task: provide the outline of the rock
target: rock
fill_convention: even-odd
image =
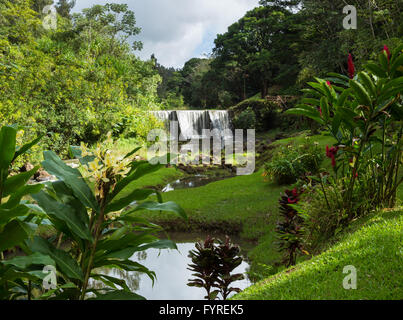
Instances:
[[[51,175],[47,172],[45,170],[41,170],[36,173],[38,174],[35,174],[35,180],[38,182],[42,182],[49,181],[55,179],[55,177]]]
[[[31,170],[35,168],[34,167],[31,163],[28,162],[26,163],[20,168],[20,172],[26,172]]]

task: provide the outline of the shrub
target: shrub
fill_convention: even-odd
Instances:
[[[156,234],[161,232],[161,228],[135,215],[138,210],[170,211],[186,217],[184,210],[172,202],[162,203],[162,198],[158,193],[158,202],[149,201],[143,202],[156,190],[146,189],[137,189],[128,195],[122,197],[120,193],[128,184],[146,175],[159,169],[162,165],[152,165],[145,161],[132,161],[131,157],[138,148],[128,154],[122,159],[118,158],[107,149],[102,149],[99,144],[96,150],[90,152],[84,144],[80,147],[71,148],[71,152],[80,162],[82,166],[81,170],[70,168],[54,153],[50,151],[44,152],[43,168],[60,180],[46,184],[44,189],[31,195],[38,204],[36,210],[42,213],[58,233],[58,241],[35,236],[25,241],[23,248],[25,256],[12,258],[2,263],[16,267],[21,278],[19,282],[11,280],[7,282],[8,287],[31,299],[86,299],[88,293],[96,294],[94,299],[145,299],[131,291],[124,280],[103,274],[100,268],[117,268],[127,271],[135,271],[147,274],[151,279],[155,280],[155,273],[142,265],[129,259],[135,252],[141,252],[149,248],[163,249],[167,248],[176,249],[176,245],[171,241],[157,239]],[[44,292],[41,278],[43,265],[52,267],[56,271],[54,287],[49,292]],[[102,281],[107,287],[101,289],[89,288],[90,279]],[[69,244],[67,249],[59,248],[62,240]],[[104,144],[109,147],[114,144],[111,139]],[[7,298],[12,297],[6,293]]]
[[[325,79],[315,78],[317,82],[309,82],[310,88],[305,90],[305,95],[298,106],[287,113],[308,117],[327,128],[328,132],[337,140],[337,144],[327,150],[327,156],[332,158],[332,162],[335,178],[342,179],[344,189],[343,196],[343,205],[347,209],[350,220],[367,210],[365,205],[357,210],[356,204],[353,200],[356,193],[362,188],[362,181],[372,189],[370,199],[374,209],[395,206],[397,189],[403,181],[401,174],[402,152],[402,135],[403,131],[401,123],[403,116],[402,100],[403,82],[403,44],[401,44],[391,53],[386,45],[378,56],[378,62],[370,61],[364,66],[364,70],[355,74],[355,69],[351,54],[348,59],[349,76],[332,73]],[[369,173],[373,176],[365,181],[362,177]]]
[[[256,127],[256,116],[253,110],[249,107],[246,110],[242,111],[239,115],[234,117],[233,123],[236,129],[245,129],[243,130],[251,129],[255,129]]]
[[[265,164],[265,170],[264,175],[275,181],[278,185],[291,184],[296,182],[298,178],[308,172],[313,173],[317,173],[324,158],[318,147],[317,143],[313,143],[310,141],[296,147],[292,145],[285,146],[281,146],[279,150],[275,154],[270,161]]]
[[[279,245],[280,251],[284,252],[283,262],[287,267],[295,265],[297,256],[300,253],[304,253],[302,235],[302,229],[303,219],[297,210],[293,206],[299,202],[302,191],[298,191],[296,188],[292,190],[286,190],[284,194],[279,201],[280,207],[280,213],[282,220],[277,224],[276,231],[279,236]]]
[[[235,115],[234,120],[235,127],[241,129],[249,129],[253,128],[258,130],[259,131],[267,130],[275,127],[276,120],[276,116],[278,112],[278,106],[274,103],[265,99],[256,99],[252,98],[243,101],[237,105],[231,108]],[[253,122],[253,127],[251,125]]]
[[[190,279],[188,285],[205,289],[208,294],[204,297],[209,300],[215,300],[220,293],[222,298],[225,301],[232,292],[241,292],[239,288],[230,287],[231,283],[245,278],[242,274],[231,274],[231,272],[241,264],[243,259],[239,256],[240,252],[239,246],[232,244],[230,239],[227,235],[225,243],[218,239],[218,245],[215,244],[216,239],[208,236],[205,241],[196,243],[196,250],[190,251],[189,256],[192,260],[192,264],[189,264],[189,270],[195,272],[193,275],[197,277],[196,279]],[[211,291],[214,287],[217,290]]]

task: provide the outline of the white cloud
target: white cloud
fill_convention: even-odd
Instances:
[[[143,30],[138,39],[143,42],[144,48],[138,55],[143,59],[149,59],[153,52],[160,63],[166,66],[181,67],[187,60],[204,52],[198,52],[203,48],[213,49],[213,43],[212,34],[224,33],[230,25],[242,17],[246,12],[258,5],[258,0],[136,0],[78,0],[74,11],[79,11],[84,8],[89,7],[95,4],[116,3],[127,3],[130,9],[135,12],[137,23]]]

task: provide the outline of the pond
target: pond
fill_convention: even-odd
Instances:
[[[147,275],[135,272],[129,272],[117,269],[104,269],[98,270],[107,275],[126,280],[128,287],[133,291],[149,300],[203,300],[206,293],[204,289],[187,286],[188,280],[192,278],[192,272],[186,268],[191,261],[188,255],[189,251],[195,249],[195,242],[201,239],[205,239],[207,235],[183,233],[171,233],[169,237],[177,243],[178,250],[164,250],[150,249],[143,252],[137,253],[130,259],[144,265],[151,270],[156,272],[157,277],[153,287],[151,279]],[[232,287],[244,289],[251,285],[246,273],[249,267],[248,262],[244,260],[241,265],[234,270],[234,273],[243,273],[246,279],[232,283]],[[246,243],[244,247],[238,239],[231,237],[234,243],[239,244],[241,248],[248,247]],[[102,288],[103,284],[97,281],[91,284],[93,287]],[[217,238],[224,239],[225,235],[211,235]],[[246,256],[244,249],[241,254]]]
[[[218,181],[234,177],[229,175],[221,176],[212,176],[197,174],[195,174],[195,175],[181,179],[177,180],[167,184],[162,190],[162,192],[168,192],[173,191],[178,189],[195,188],[203,186],[209,184],[209,183]]]

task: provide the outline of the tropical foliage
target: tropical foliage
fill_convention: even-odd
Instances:
[[[215,300],[220,293],[222,298],[225,301],[232,292],[241,292],[239,288],[229,287],[233,282],[244,279],[243,274],[231,274],[231,272],[241,264],[243,260],[239,255],[240,251],[239,246],[233,244],[227,235],[225,242],[208,236],[204,242],[198,242],[195,244],[196,250],[189,251],[189,257],[192,261],[188,269],[194,272],[195,279],[189,279],[188,286],[203,288],[206,290],[207,294],[205,298],[209,300]],[[214,243],[218,240],[218,245]]]
[[[120,160],[107,149],[103,150],[100,145],[92,152],[84,146],[71,148],[71,153],[81,162],[82,170],[69,167],[52,151],[44,152],[43,168],[56,177],[57,181],[47,183],[41,191],[43,185],[24,186],[37,169],[6,179],[11,162],[39,139],[26,146],[15,149],[16,128],[12,127],[4,127],[0,130],[2,177],[0,188],[3,198],[11,195],[6,203],[1,205],[1,252],[19,245],[24,255],[6,259],[2,254],[1,267],[2,298],[14,299],[22,296],[29,299],[86,299],[91,293],[93,299],[145,299],[130,291],[124,280],[106,275],[96,269],[103,268],[117,268],[145,273],[154,281],[156,274],[140,264],[128,259],[135,253],[151,248],[163,249],[167,248],[176,249],[176,244],[168,240],[158,240],[155,234],[161,231],[160,227],[136,216],[136,212],[143,210],[175,212],[186,219],[185,213],[179,206],[172,202],[163,203],[158,193],[158,202],[145,201],[156,190],[146,189],[136,189],[126,196],[120,196],[121,191],[130,183],[159,169],[161,165],[152,165],[145,161],[134,162],[131,158],[138,148]],[[44,217],[57,232],[57,238],[45,239],[32,233]],[[52,290],[45,292],[42,286],[45,275],[42,269],[51,266],[57,272],[54,278]],[[106,287],[102,289],[93,289],[90,285],[92,279],[102,281]],[[36,202],[37,206],[29,205],[26,201],[20,202],[22,197],[29,194]],[[35,213],[27,216],[31,208]],[[114,144],[112,140],[104,145]]]
[[[157,121],[145,112],[153,108],[159,108],[156,91],[160,79],[151,62],[143,62],[134,55],[131,47],[138,49],[142,44],[135,40],[130,47],[128,42],[140,32],[135,20],[134,13],[128,9],[127,5],[110,4],[103,6],[95,6],[78,14],[58,15],[56,30],[46,30],[43,26],[41,18],[43,8],[46,3],[29,0],[7,1],[0,1],[0,78],[2,85],[0,89],[0,124],[18,123],[27,127],[25,136],[33,138],[36,134],[46,135],[41,142],[44,150],[49,148],[64,155],[68,154],[68,147],[83,141],[92,144],[105,137],[107,132],[113,130],[115,135],[144,139],[150,129],[158,125]]]

